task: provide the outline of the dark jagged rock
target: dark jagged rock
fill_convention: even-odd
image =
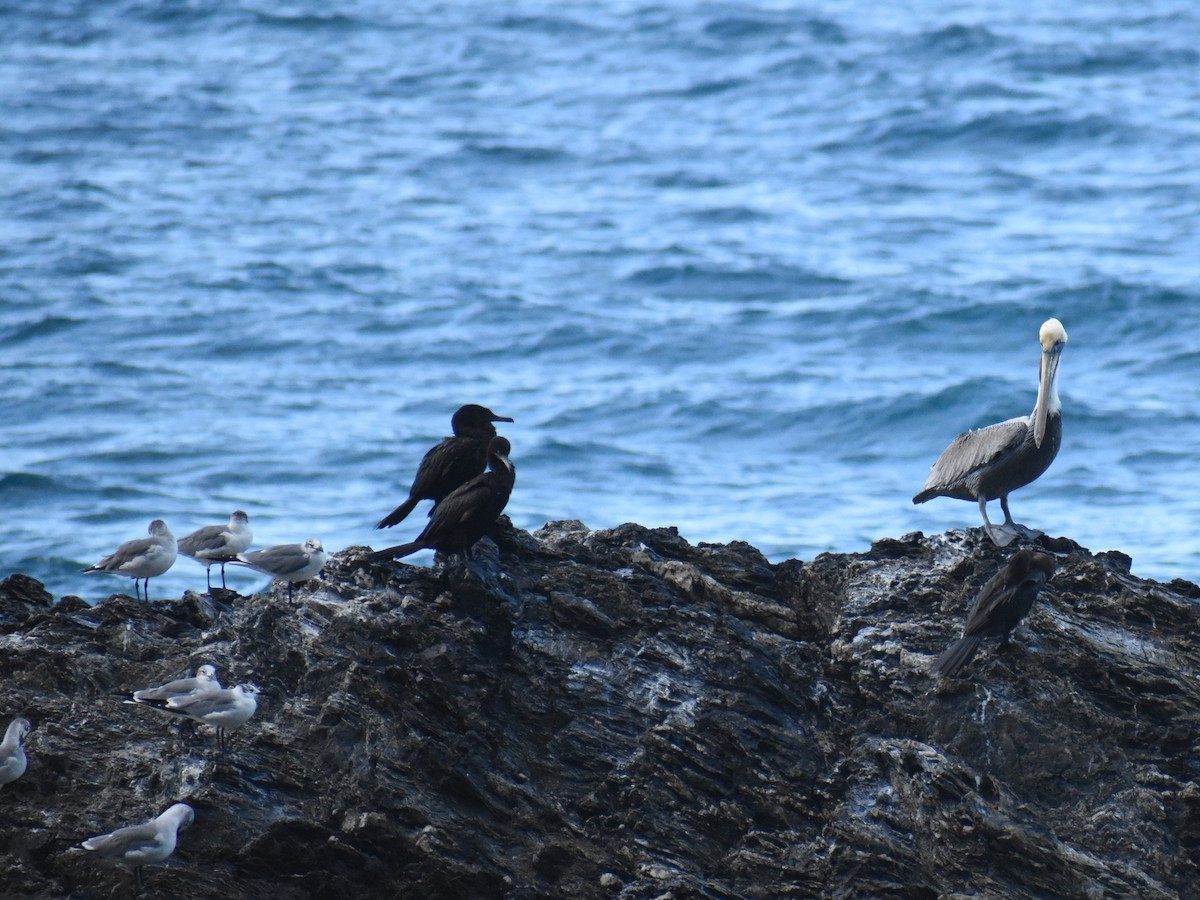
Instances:
[[[13,627],[27,622],[31,617],[48,612],[54,603],[53,598],[37,580],[22,574],[14,574],[0,581],[0,628],[6,631]]]
[[[481,541],[474,562],[435,569],[366,562],[367,548],[346,549],[289,606],[280,594],[146,603],[117,595],[93,608],[61,604],[52,614],[28,578],[0,583],[0,674],[7,714],[31,718],[28,773],[0,793],[0,884],[17,897],[125,896],[133,875],[76,849],[83,837],[157,814],[178,799],[193,805],[197,816],[168,863],[146,870],[148,897],[621,897],[1103,896],[1184,897],[1195,891],[1200,844],[1198,588],[1136,579],[1121,553],[1093,554],[1061,538],[1040,543],[1059,554],[1059,569],[1005,649],[985,645],[962,679],[938,679],[927,672],[936,655],[958,635],[973,597],[1007,557],[977,530],[879,541],[867,551],[771,565],[748,544],[691,546],[673,529],[588,530],[578,522],[556,523],[531,536],[501,522],[494,541]],[[212,661],[226,684],[252,679],[262,687],[257,714],[222,756],[212,738],[119,702],[113,693],[191,672]]]

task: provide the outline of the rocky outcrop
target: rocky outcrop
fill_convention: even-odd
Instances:
[[[34,580],[15,575],[0,585],[0,716],[31,718],[27,775],[0,792],[0,883],[9,897],[128,896],[133,874],[77,848],[80,840],[187,801],[197,812],[171,861],[147,870],[145,896],[222,898],[301,897],[553,897],[1194,896],[1200,836],[1198,586],[1138,580],[1121,553],[1093,554],[1063,539],[1040,542],[1059,556],[1059,570],[1006,648],[989,641],[960,679],[933,678],[927,667],[960,631],[975,593],[1007,557],[974,531],[880,541],[867,552],[772,564],[748,544],[691,546],[674,531],[627,525],[601,532],[563,521],[530,535],[503,523],[470,564],[437,568],[367,564],[365,547],[345,550],[289,604],[283,591],[247,598],[223,591],[149,604],[118,595],[92,608],[73,597],[54,604]],[[194,671],[205,661],[217,665],[222,682],[255,681],[261,688],[258,713],[221,754],[213,737],[120,702],[116,693]]]

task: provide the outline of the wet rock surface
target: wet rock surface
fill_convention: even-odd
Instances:
[[[1041,541],[1060,567],[1006,648],[989,639],[960,679],[933,678],[927,668],[960,632],[975,594],[1015,548],[997,549],[978,530],[880,541],[868,551],[772,565],[749,544],[691,546],[673,530],[626,525],[602,532],[560,521],[531,536],[503,522],[470,563],[431,568],[365,562],[366,548],[344,550],[288,604],[285,589],[248,598],[224,591],[148,603],[117,595],[91,608],[74,597],[55,604],[34,580],[15,575],[0,584],[0,716],[31,718],[26,775],[0,792],[0,881],[6,897],[129,897],[133,873],[77,848],[83,838],[156,815],[180,799],[197,815],[169,862],[146,869],[145,897],[529,897],[1194,896],[1200,835],[1200,650],[1196,637],[1200,587],[1138,580],[1121,553],[1093,554],[1063,539]],[[117,693],[187,674],[208,661],[226,685],[252,680],[262,688],[257,714],[221,754],[212,734],[123,703]]]

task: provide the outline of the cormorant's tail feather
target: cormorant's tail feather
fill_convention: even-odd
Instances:
[[[377,529],[392,527],[402,521],[414,510],[420,498],[410,497],[407,500],[382,519],[375,527]]]
[[[923,503],[940,495],[940,492],[935,489],[926,489],[914,496],[912,502],[915,504]]]
[[[968,635],[962,637],[941,654],[933,668],[934,672],[953,678],[975,655],[982,640],[982,635]]]
[[[369,558],[372,561],[398,558],[406,556],[425,548],[426,545],[418,541],[412,542],[388,548],[372,553]]]

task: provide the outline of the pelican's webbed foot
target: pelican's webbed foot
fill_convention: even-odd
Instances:
[[[1008,526],[1012,519],[1008,514],[1006,498],[1002,498],[1002,507],[1005,511],[1006,521],[1004,525],[994,525],[988,517],[986,506],[987,500],[985,496],[979,498],[979,507],[984,529],[995,545],[999,547],[1005,547],[1018,537],[1016,530]]]
[[[1000,497],[1000,503],[1005,517],[1004,526],[1018,536],[1026,540],[1033,541],[1039,537],[1044,535],[1044,532],[1029,528],[1015,522],[1009,509],[1007,495]]]
[[[984,525],[985,531],[997,547],[1006,547],[1015,540],[1019,536],[1019,532],[1014,529],[1004,525],[995,525],[988,523]]]

